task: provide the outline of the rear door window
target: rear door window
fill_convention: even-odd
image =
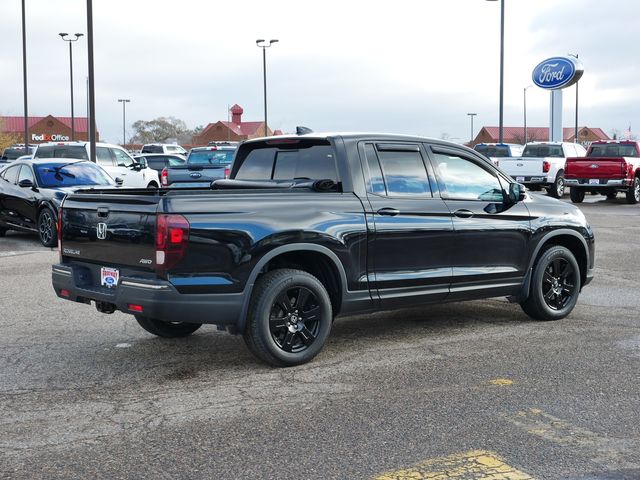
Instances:
[[[3,179],[11,184],[15,184],[18,174],[20,167],[20,165],[16,165],[8,168],[3,171],[1,175]]]
[[[419,151],[390,151],[385,150],[377,152],[388,196],[432,196],[426,169],[421,155]]]
[[[113,159],[109,148],[97,146],[96,149],[96,157],[97,163],[103,166],[113,166]]]

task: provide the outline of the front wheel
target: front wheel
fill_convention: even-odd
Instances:
[[[135,315],[135,319],[142,328],[148,332],[160,337],[167,338],[176,338],[188,336],[200,328],[203,324],[199,323],[173,322],[166,322],[152,318],[139,315]]]
[[[552,246],[541,254],[534,270],[531,282],[529,297],[520,304],[525,313],[535,320],[557,320],[566,317],[575,307],[580,290],[581,284],[580,270],[577,262],[571,251],[561,246]]]
[[[314,276],[304,271],[292,269],[278,269],[267,273],[258,279],[251,301],[248,313],[246,330],[243,335],[245,342],[252,353],[260,359],[274,366],[283,367],[298,365],[308,362],[320,352],[330,332],[333,317],[331,301],[323,284]]]
[[[640,177],[635,177],[633,182],[631,186],[627,189],[626,195],[627,203],[632,204],[637,204],[640,200]]]
[[[43,246],[51,248],[57,245],[57,236],[56,221],[53,212],[47,208],[43,208],[38,217],[38,230],[39,238]]]
[[[585,195],[585,193],[584,189],[581,189],[573,187],[570,190],[570,198],[573,203],[582,203],[584,199]]]
[[[548,190],[548,194],[554,198],[560,198],[564,195],[565,189],[565,180],[563,174],[563,172],[559,172],[556,177],[555,181],[552,186]]]

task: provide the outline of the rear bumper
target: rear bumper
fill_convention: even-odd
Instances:
[[[630,186],[632,181],[631,179],[611,179],[569,178],[565,178],[565,184],[570,187],[599,188],[625,188]],[[598,183],[590,183],[591,180],[598,180]]]
[[[555,180],[548,177],[544,175],[522,176],[517,176],[511,175],[515,180],[525,185],[549,185],[553,184]],[[517,180],[522,178],[522,181]]]
[[[206,294],[181,294],[169,281],[143,279],[135,277],[121,277],[118,286],[112,289],[83,283],[81,270],[69,264],[54,264],[52,268],[52,285],[58,297],[81,303],[101,302],[111,305],[123,313],[136,314],[164,321],[173,321],[214,324],[221,326],[234,326],[239,324],[244,298],[244,293]],[[131,305],[142,306],[142,312],[131,309]]]

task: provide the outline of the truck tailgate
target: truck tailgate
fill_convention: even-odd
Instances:
[[[212,166],[204,165],[182,165],[173,167],[167,168],[167,177],[168,185],[174,188],[187,187],[191,188],[196,187],[209,187],[212,181],[225,178],[225,170],[229,165]]]
[[[567,167],[565,170],[565,177],[570,178],[589,178],[610,179],[623,178],[625,175],[622,166],[625,159],[621,157],[578,157],[567,159]]]
[[[514,178],[521,176],[526,176],[543,175],[543,164],[544,158],[532,157],[515,157],[513,158],[501,158],[499,161],[500,168]]]
[[[155,269],[155,243],[156,213],[160,197],[153,195],[146,196],[119,194],[100,195],[86,194],[75,194],[65,200],[62,211],[61,253],[63,257],[109,266],[124,266],[151,271]]]

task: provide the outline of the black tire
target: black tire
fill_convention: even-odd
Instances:
[[[529,297],[520,304],[525,313],[533,319],[546,321],[562,319],[571,313],[577,301],[581,285],[580,268],[572,252],[563,246],[551,246],[540,254],[532,275]]]
[[[635,177],[633,182],[626,192],[626,197],[627,203],[632,204],[637,204],[640,200],[640,177]]]
[[[4,237],[6,235],[7,229],[2,227],[0,227],[0,237]]]
[[[570,189],[570,198],[573,203],[582,203],[584,199],[585,195],[585,193],[584,189],[581,189],[573,187],[571,188]]]
[[[147,186],[148,189],[157,189],[159,188],[156,182],[150,182]]]
[[[285,367],[303,364],[314,358],[321,350],[330,332],[333,316],[330,298],[323,284],[314,276],[306,272],[293,269],[278,269],[267,273],[259,278],[253,292],[247,316],[247,324],[243,337],[250,351],[258,358],[274,366]]]
[[[57,233],[56,218],[52,211],[48,208],[43,208],[38,215],[38,235],[41,242],[45,247],[55,247],[57,244]]]
[[[616,198],[617,196],[617,191],[613,190],[611,190],[606,192],[605,191],[605,195],[608,200],[612,200]]]
[[[160,337],[167,338],[174,338],[185,337],[191,334],[200,328],[203,324],[199,323],[173,322],[166,322],[151,318],[139,315],[135,315],[135,318],[139,325],[148,332]]]
[[[553,184],[549,187],[547,191],[548,195],[554,198],[560,198],[564,195],[566,186],[564,176],[563,170],[559,171]]]

